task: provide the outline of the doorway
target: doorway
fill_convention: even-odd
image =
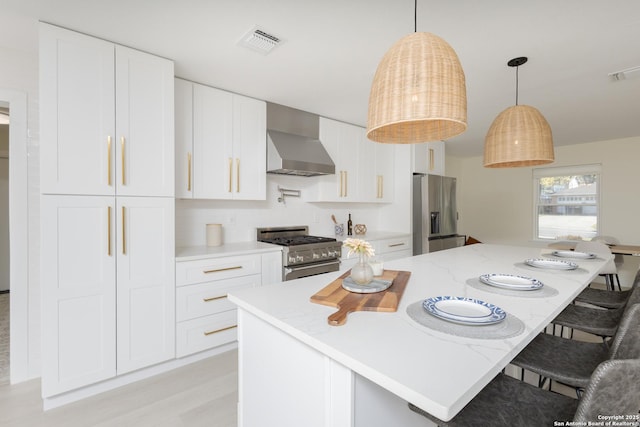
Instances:
[[[11,383],[21,382],[39,375],[39,370],[29,351],[29,345],[32,333],[29,328],[29,271],[28,192],[27,119],[27,93],[0,88],[0,107],[8,109],[10,116],[8,147],[3,154],[8,165],[8,200],[1,200],[4,207],[8,205],[9,231],[9,305],[10,320],[9,335],[9,375]],[[40,306],[32,304],[32,309],[38,310]]]

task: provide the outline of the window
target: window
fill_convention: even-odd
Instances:
[[[600,165],[583,165],[583,166],[548,168],[537,168],[533,170],[534,196],[534,239],[578,239],[589,240],[598,233],[600,170]]]

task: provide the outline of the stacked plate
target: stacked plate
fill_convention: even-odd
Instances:
[[[597,255],[593,253],[589,253],[576,251],[564,250],[557,250],[550,253],[553,255],[559,257],[579,259],[594,259]]]
[[[475,326],[489,325],[501,322],[506,318],[506,312],[499,307],[477,299],[463,297],[447,296],[439,296],[426,299],[423,302],[423,307],[429,314],[447,321],[460,324]]]
[[[490,274],[480,275],[479,280],[487,285],[511,290],[526,291],[536,290],[540,289],[544,286],[543,283],[533,278],[507,274],[497,274],[494,273]]]
[[[573,270],[579,267],[576,263],[562,260],[546,259],[528,259],[524,261],[527,265],[538,268],[550,269],[563,270]]]

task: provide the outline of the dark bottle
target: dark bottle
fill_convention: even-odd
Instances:
[[[347,225],[347,235],[350,236],[352,235],[352,231],[353,231],[352,225],[351,214],[349,214]]]

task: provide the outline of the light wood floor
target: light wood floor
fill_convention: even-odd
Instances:
[[[0,386],[0,426],[23,427],[156,427],[235,427],[237,423],[237,351],[233,350],[193,364],[58,408],[43,412],[39,379],[11,386]]]

